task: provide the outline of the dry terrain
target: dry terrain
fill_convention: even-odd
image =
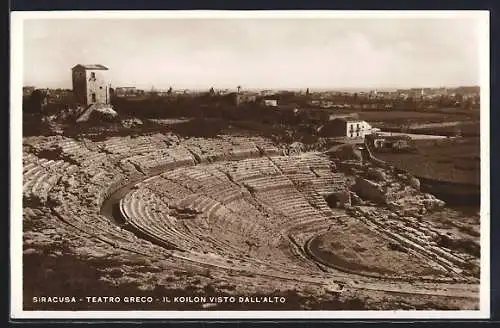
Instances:
[[[92,138],[56,136],[33,136],[23,138],[23,209],[24,309],[84,309],[214,310],[229,309],[326,309],[335,310],[386,309],[477,309],[479,298],[478,217],[473,213],[468,216],[453,212],[461,220],[446,221],[443,211],[450,211],[442,201],[420,190],[414,178],[354,160],[333,160],[320,152],[295,145],[279,145],[264,137],[223,134],[211,138],[187,137],[172,133],[149,133],[140,135]],[[285,297],[285,302],[271,303],[202,301],[191,303],[165,303],[160,300],[167,296],[212,296]],[[152,297],[152,303],[88,303],[83,298],[90,295],[107,296],[145,295]],[[77,303],[33,303],[33,296],[75,295]]]
[[[411,153],[376,153],[377,157],[389,162],[398,167],[409,171],[416,176],[432,179],[478,185],[480,180],[480,145],[479,138],[452,138],[440,140],[422,140],[416,141],[417,152]]]

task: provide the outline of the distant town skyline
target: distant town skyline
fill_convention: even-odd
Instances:
[[[306,92],[307,89],[311,92],[344,92],[357,93],[362,92],[366,93],[375,92],[391,92],[415,90],[427,90],[429,89],[434,90],[443,89],[452,90],[462,88],[480,88],[480,86],[474,85],[462,85],[458,86],[450,86],[428,87],[417,87],[395,88],[369,88],[363,87],[353,88],[293,88],[295,87],[287,88],[241,88],[242,92],[248,91],[253,92],[266,91],[281,92],[279,91]],[[158,88],[154,87],[149,89],[140,88],[133,86],[116,85],[111,88],[125,89],[123,88],[133,88],[138,90],[142,90],[146,92],[155,91],[160,91],[165,92],[170,88]],[[41,85],[32,85],[28,84],[23,86],[23,88],[28,88],[62,90],[72,90],[71,86],[67,87],[55,87],[51,88]],[[207,87],[195,88],[177,88],[179,89],[171,88],[175,91],[181,91],[185,90],[194,91],[209,91],[212,87],[208,85]],[[237,87],[231,88],[214,88],[215,91],[237,91]]]
[[[239,84],[244,89],[384,89],[472,86],[479,85],[479,41],[480,33],[478,17],[459,16],[443,18],[407,18],[309,19],[285,18],[193,19],[29,19],[24,21],[23,58],[23,84],[52,88],[71,88],[71,67],[77,64],[102,64],[108,67],[111,86],[133,86],[143,89],[204,89],[212,87],[219,89],[235,89]]]

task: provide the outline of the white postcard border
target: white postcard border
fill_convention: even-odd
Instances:
[[[407,319],[484,319],[490,317],[490,209],[489,104],[490,95],[489,38],[489,11],[325,11],[223,11],[197,10],[195,11],[67,11],[11,12],[11,61],[10,150],[11,172],[10,181],[11,201],[10,223],[11,289],[10,302],[12,319],[278,319]],[[420,18],[452,19],[460,17],[473,17],[480,20],[480,50],[481,144],[481,263],[480,310],[474,311],[23,311],[22,306],[22,129],[23,45],[23,22],[27,19],[152,19],[221,18],[225,19],[246,18],[274,19],[289,18],[305,19],[309,18],[374,19],[386,19],[395,17],[407,19]]]

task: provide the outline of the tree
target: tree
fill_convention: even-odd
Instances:
[[[153,86],[150,91],[150,95],[153,97],[157,97],[158,96],[158,92],[157,91],[154,87],[155,86]]]
[[[46,104],[47,92],[37,89],[31,93],[29,100],[29,106],[30,112],[34,113],[41,114],[44,105]]]

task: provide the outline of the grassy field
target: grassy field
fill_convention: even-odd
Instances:
[[[358,112],[359,117],[364,120],[379,121],[406,120],[435,120],[460,119],[466,118],[462,115],[447,114],[439,113],[415,112],[411,111],[381,111],[373,112],[367,111],[365,112]]]
[[[465,113],[459,112],[434,112],[412,111],[363,111],[355,112],[351,111],[350,114],[356,114],[362,120],[369,122],[373,126],[388,131],[398,132],[404,127],[408,128],[408,132],[427,134],[456,135],[457,129],[456,125],[460,125],[460,130],[464,135],[473,136],[479,135],[479,116],[477,112],[469,112]],[[433,125],[432,127],[420,128],[415,128],[420,125],[424,125],[429,124]],[[334,112],[340,115],[348,114],[345,112]],[[451,121],[454,125],[450,126]]]
[[[469,121],[476,120],[480,117],[475,113],[466,114],[460,113],[427,112],[413,111],[360,111],[355,113],[357,113],[360,119],[373,122],[391,122],[395,123],[414,122],[429,122],[427,123],[436,122],[463,121]]]
[[[472,137],[480,137],[480,124],[478,120],[473,122],[463,122],[455,126],[447,125],[449,126],[435,126],[431,127],[413,128],[409,130],[414,133],[431,134],[441,135],[452,136],[456,135],[458,133],[463,136]]]
[[[421,177],[445,181],[473,184],[479,185],[480,179],[480,147],[479,138],[460,138],[458,139],[426,140],[421,140],[415,141],[417,149],[417,153],[376,153],[377,157],[394,165],[399,168],[409,171],[414,175]]]

